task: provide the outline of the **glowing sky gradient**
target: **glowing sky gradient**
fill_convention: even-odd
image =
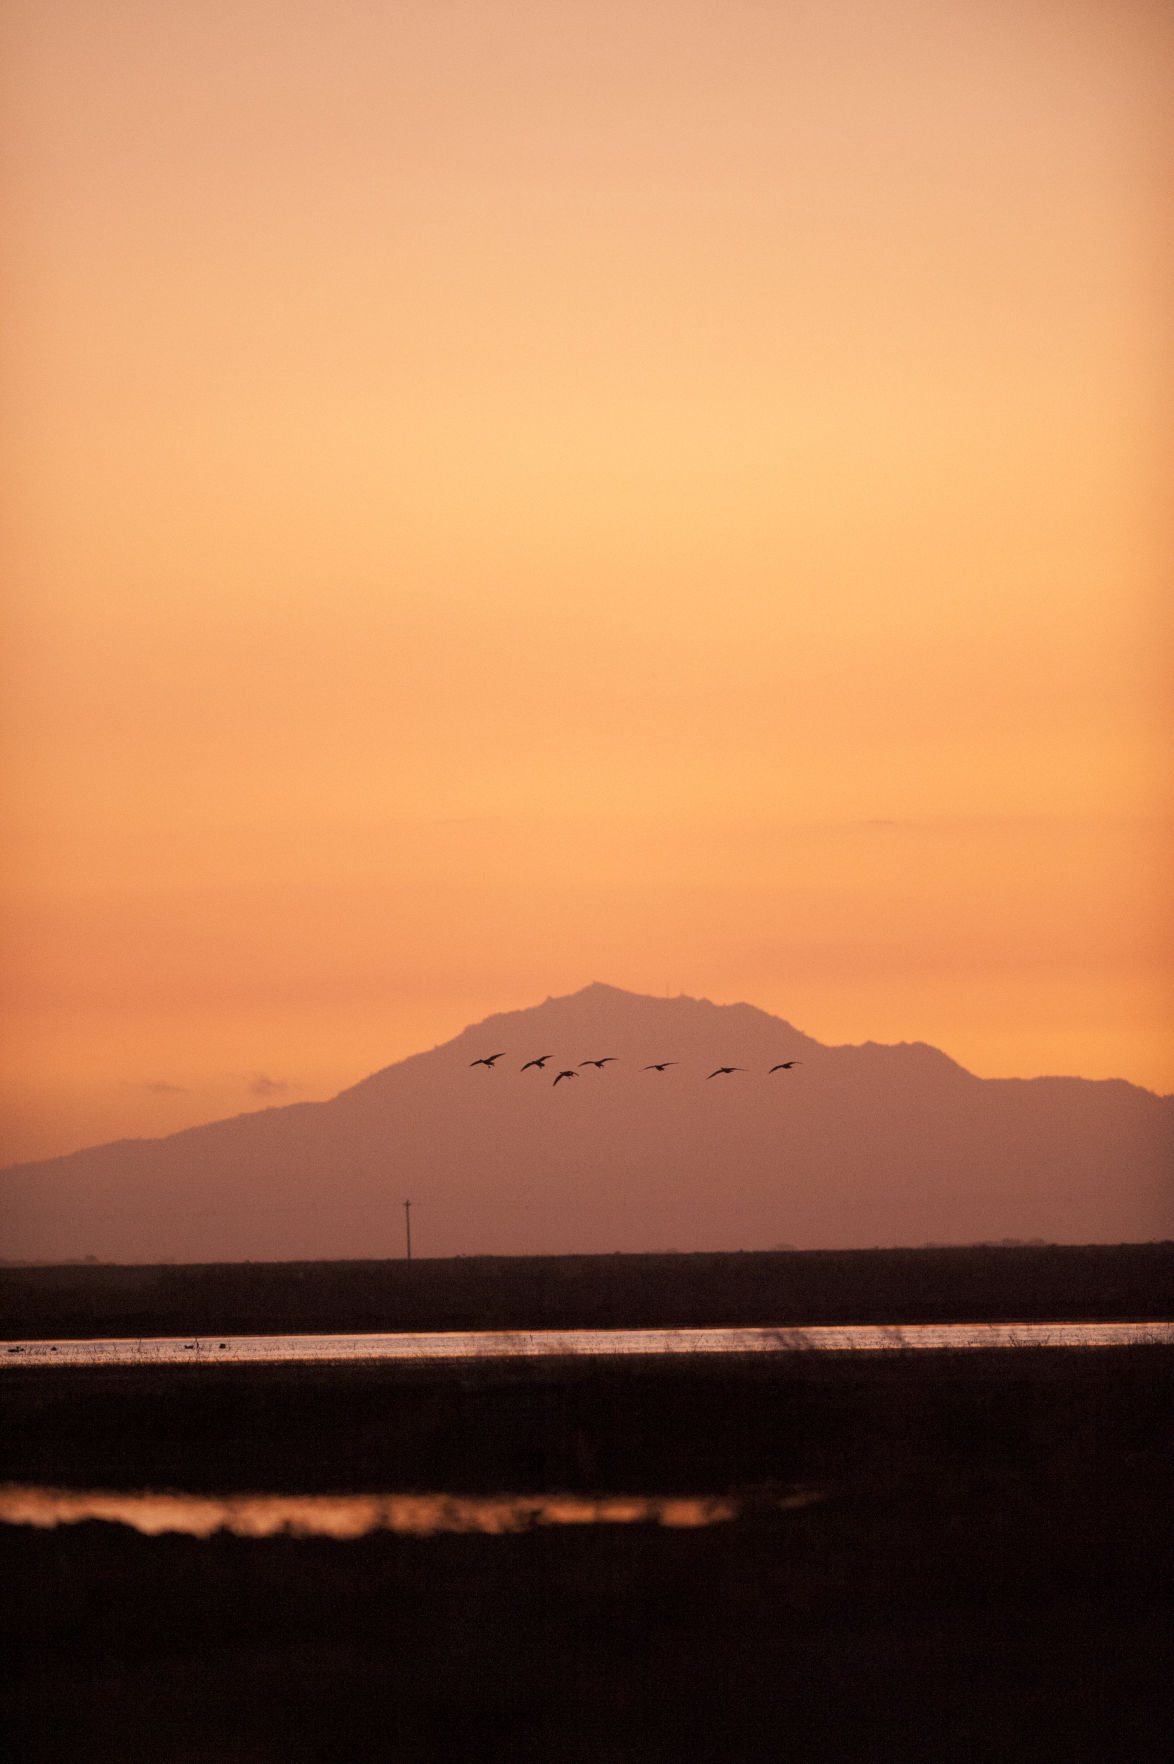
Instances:
[[[7,1158],[30,1157],[332,1091],[477,1019],[600,979],[635,990],[749,999],[824,1041],[926,1039],[982,1075],[1070,1072],[1172,1089],[1168,685],[1168,109],[1174,16],[1155,0],[621,0],[57,0],[6,5],[8,611]]]

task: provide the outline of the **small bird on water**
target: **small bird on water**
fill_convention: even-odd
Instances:
[[[489,1056],[470,1062],[470,1068],[474,1067],[478,1065],[483,1065],[492,1070],[494,1066],[495,1061],[505,1056],[503,1053],[498,1053],[492,1056]]]
[[[559,1072],[553,1082],[555,1087],[563,1078],[573,1078],[579,1075],[577,1071],[571,1069],[567,1069]]]

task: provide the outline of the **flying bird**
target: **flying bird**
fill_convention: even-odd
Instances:
[[[731,1067],[722,1067],[709,1074],[709,1078],[721,1075],[729,1074],[734,1072],[747,1070],[745,1068]]]
[[[494,1055],[486,1057],[470,1062],[470,1068],[479,1065],[485,1065],[488,1069],[493,1069],[495,1061],[505,1056],[502,1052]]]
[[[768,1075],[779,1070],[789,1070],[793,1067],[802,1062],[798,1060],[790,1060],[771,1067]]]
[[[674,1065],[679,1062],[671,1061],[654,1063],[647,1066],[642,1070],[655,1070],[662,1073],[668,1066]]]
[[[521,1069],[523,1071],[535,1067],[541,1070],[544,1069],[545,1063],[552,1057],[551,1053],[546,1055],[536,1058],[526,1062]]]
[[[558,1082],[565,1078],[572,1078],[579,1075],[577,1071],[570,1069],[560,1071],[553,1082],[556,1088]]]
[[[601,1070],[606,1063],[614,1063],[616,1056],[607,1056],[603,1058],[595,1060],[587,1060],[580,1062],[580,1066],[595,1066]]]

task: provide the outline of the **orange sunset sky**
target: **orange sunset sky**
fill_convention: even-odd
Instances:
[[[41,1156],[331,1092],[482,1017],[591,982],[757,1003],[823,1041],[927,1039],[982,1075],[1084,1074],[1174,1090],[1169,931],[1169,232],[1174,14],[1159,0],[5,0],[5,696],[7,1159]]]

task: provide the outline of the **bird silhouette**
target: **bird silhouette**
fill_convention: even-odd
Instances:
[[[595,1060],[587,1060],[580,1062],[580,1066],[594,1066],[600,1069],[608,1063],[614,1063],[616,1056],[607,1056],[603,1058]]]
[[[563,1078],[573,1078],[579,1075],[577,1071],[570,1069],[560,1071],[553,1082],[555,1087]]]
[[[671,1061],[654,1063],[647,1066],[642,1070],[655,1070],[662,1073],[668,1066],[674,1065],[679,1062]]]
[[[521,1069],[523,1071],[535,1067],[541,1070],[544,1069],[545,1063],[552,1057],[551,1053],[546,1055],[533,1059],[525,1063]]]
[[[709,1079],[719,1075],[723,1075],[746,1070],[745,1068],[731,1067],[718,1068],[709,1075]]]
[[[502,1052],[494,1055],[482,1058],[469,1063],[471,1068],[478,1065],[485,1065],[488,1069],[493,1069],[495,1061],[505,1056]]]
[[[779,1070],[789,1070],[793,1067],[802,1062],[798,1060],[790,1060],[771,1067],[768,1075]]]

